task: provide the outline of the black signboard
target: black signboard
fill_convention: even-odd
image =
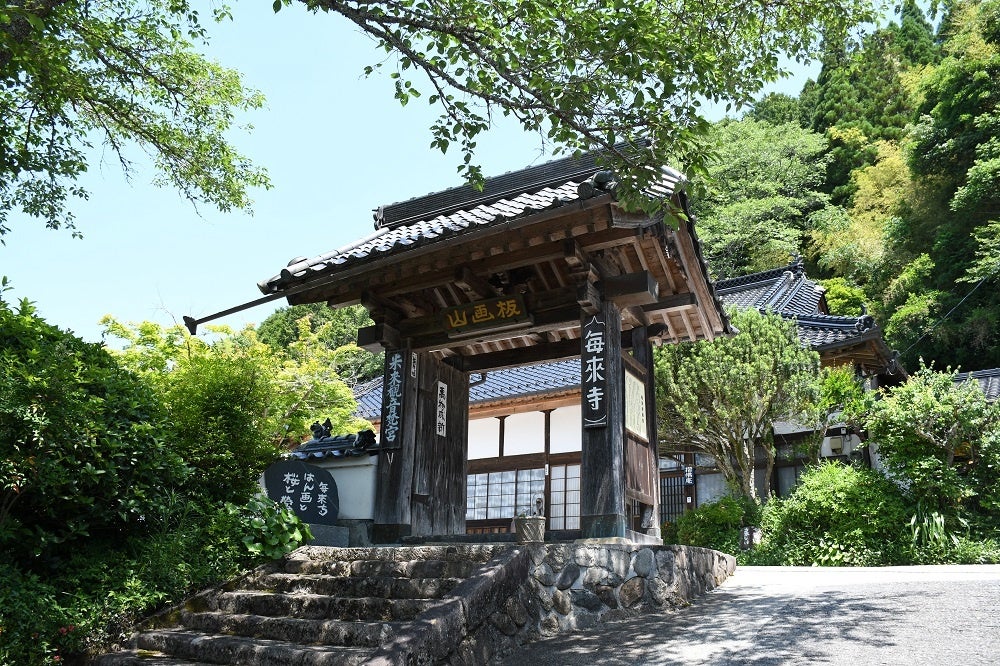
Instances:
[[[328,470],[296,460],[278,462],[270,466],[264,473],[264,481],[268,496],[273,500],[289,508],[304,522],[323,525],[334,525],[339,513],[339,497],[335,481]]]
[[[381,449],[395,449],[401,447],[402,440],[403,402],[406,383],[406,358],[404,350],[397,350],[387,353],[385,365],[381,426]]]
[[[594,315],[583,327],[581,338],[581,382],[583,405],[583,428],[597,428],[606,427],[608,423],[607,390],[607,365],[606,361],[607,333],[606,322]]]
[[[691,486],[695,485],[695,468],[692,466],[686,466],[683,468],[684,478],[683,476],[685,486]]]

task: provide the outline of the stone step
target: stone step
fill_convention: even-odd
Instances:
[[[372,648],[302,645],[277,640],[208,634],[187,630],[173,629],[149,631],[139,634],[136,640],[138,649],[161,653],[177,658],[217,664],[227,664],[236,666],[355,666],[364,662],[373,652]]]
[[[257,583],[261,589],[277,593],[292,594],[302,593],[340,597],[378,597],[388,599],[437,599],[450,591],[462,581],[456,578],[415,578],[327,576],[319,574],[298,574],[276,573],[262,577]]]
[[[197,613],[181,612],[179,622],[182,627],[208,634],[220,634],[285,641],[294,643],[376,648],[390,641],[395,635],[395,628],[384,622],[371,622],[328,620],[311,620],[294,617],[268,617],[259,615],[218,612]]]
[[[344,560],[323,560],[291,558],[285,561],[283,569],[284,573],[311,574],[321,574],[333,576],[352,577],[440,578],[466,578],[483,563],[473,560],[462,559],[458,560],[423,559],[403,561],[361,560],[348,561]]]
[[[219,611],[231,613],[250,614],[275,617],[280,616],[316,620],[383,621],[410,621],[430,606],[434,601],[418,599],[388,599],[376,597],[341,597],[303,593],[290,594],[243,590],[221,593],[213,597],[205,597],[205,603],[199,607],[189,604],[189,611]]]
[[[92,666],[218,666],[207,662],[200,662],[180,659],[171,657],[160,652],[145,650],[128,650],[120,652],[98,656],[90,662]]]
[[[416,560],[470,561],[482,563],[488,561],[501,552],[511,548],[511,544],[470,544],[464,545],[383,546],[365,547],[340,547],[306,546],[298,549],[289,555],[289,559],[323,561],[361,561],[406,562]]]

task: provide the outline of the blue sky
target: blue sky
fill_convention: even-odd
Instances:
[[[233,141],[257,163],[267,167],[275,188],[254,193],[254,215],[196,210],[172,190],[152,187],[153,172],[140,160],[131,182],[126,181],[112,154],[95,161],[82,183],[91,192],[90,200],[71,203],[84,239],[73,239],[68,231],[50,231],[35,220],[13,216],[5,246],[0,246],[0,272],[13,282],[5,300],[27,298],[34,301],[45,319],[93,342],[101,339],[100,317],[108,313],[123,321],[151,320],[167,325],[186,315],[201,317],[259,297],[256,283],[277,273],[292,257],[319,255],[372,232],[372,208],[462,184],[456,170],[460,156],[430,149],[429,125],[437,114],[422,98],[400,108],[387,76],[362,77],[363,67],[385,57],[370,40],[337,15],[309,14],[295,5],[273,15],[269,3],[234,3],[234,21],[211,26],[210,57],[243,73],[248,86],[261,90],[268,99],[266,107],[244,119],[255,126],[251,133],[234,134]],[[489,176],[545,161],[540,138],[507,123],[480,140],[477,158]],[[285,302],[278,301],[218,321],[236,327],[262,320]],[[779,87],[795,95],[807,75],[815,76],[815,66]]]

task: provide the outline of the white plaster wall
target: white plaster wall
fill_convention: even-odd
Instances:
[[[580,406],[571,406],[555,409],[550,415],[550,453],[559,453],[581,451],[582,445],[582,415]]]
[[[500,420],[494,417],[470,420],[468,426],[468,459],[494,458],[499,456],[499,442]]]
[[[504,456],[544,452],[545,416],[543,412],[529,412],[507,416],[504,427]]]
[[[338,518],[347,519],[374,519],[374,502],[377,462],[377,456],[365,455],[351,458],[335,458],[329,457],[308,463],[327,470],[331,473],[337,485],[339,504]]]

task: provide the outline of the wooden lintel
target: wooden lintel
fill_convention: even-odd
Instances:
[[[657,302],[659,295],[659,286],[651,273],[647,271],[641,271],[624,275],[606,276],[601,283],[601,292],[604,297],[613,301],[621,308],[637,305],[649,305]]]
[[[465,372],[472,372],[518,366],[572,357],[580,354],[581,344],[578,338],[528,347],[460,357],[461,362],[455,365]],[[458,359],[450,359],[454,364]]]
[[[357,345],[362,348],[374,353],[382,351],[386,348],[401,348],[401,339],[398,330],[385,323],[380,323],[372,326],[363,327],[358,330],[358,340]]]
[[[581,341],[577,338],[526,347],[481,354],[453,357],[446,361],[451,365],[467,372],[475,372],[534,364],[579,356],[581,352]],[[620,333],[621,349],[626,350],[633,348],[632,329]]]

